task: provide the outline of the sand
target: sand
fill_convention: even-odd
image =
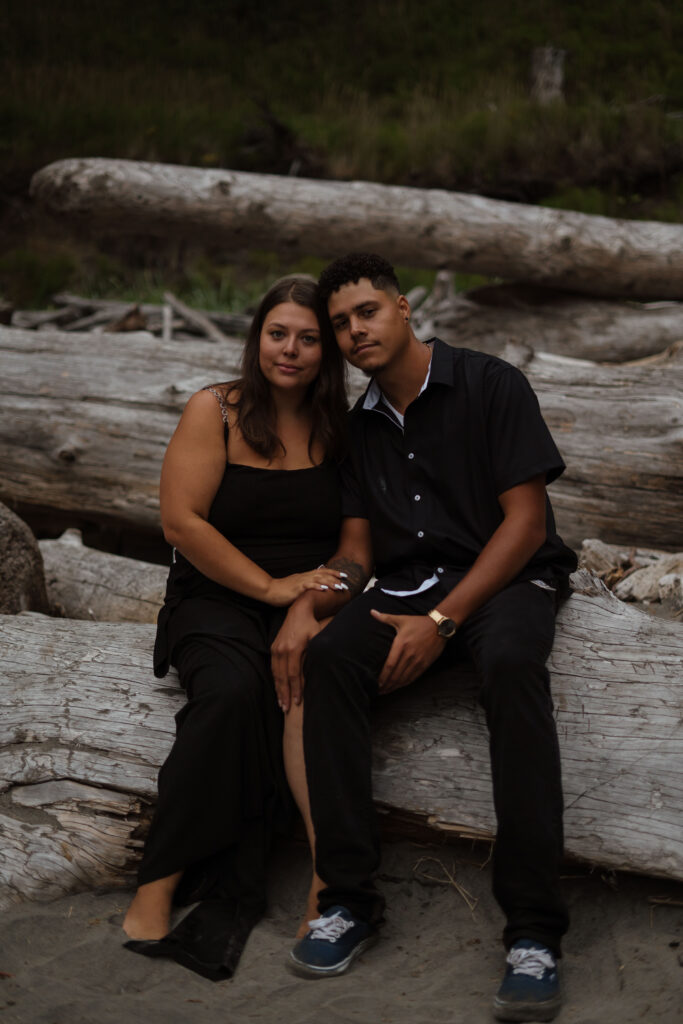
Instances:
[[[217,1022],[283,1021],[298,1024],[337,1024],[360,1021],[381,1024],[477,1024],[491,1021],[490,1001],[502,974],[504,956],[500,942],[501,915],[490,893],[490,868],[482,863],[487,847],[462,843],[429,846],[405,841],[385,844],[381,880],[389,908],[381,939],[344,977],[309,982],[291,975],[285,965],[306,888],[308,866],[304,849],[294,842],[282,846],[273,856],[268,914],[253,931],[234,979],[214,984],[170,962],[146,960],[123,949],[120,922],[130,894],[122,890],[81,894],[51,902],[18,905],[3,914],[0,948],[0,1024],[175,1024]],[[602,873],[571,865],[563,883],[573,919],[561,963],[566,1004],[557,1020],[570,1024],[678,1024],[683,1018],[683,885],[663,880]],[[445,867],[477,902],[473,912],[453,886],[417,880],[416,865],[418,875],[425,872],[445,880]]]

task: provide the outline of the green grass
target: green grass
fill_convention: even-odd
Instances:
[[[476,188],[523,188],[565,175],[565,186],[609,183],[651,167],[654,174],[683,158],[683,126],[666,114],[683,108],[683,6],[676,0],[608,0],[550,4],[537,0],[481,0],[477,5],[451,0],[388,0],[306,3],[301,0],[263,0],[255,5],[228,0],[203,0],[188,7],[177,0],[142,0],[134,7],[123,1],[37,0],[10,6],[0,18],[0,68],[3,78],[0,114],[0,176],[14,167],[32,168],[61,156],[96,155],[261,169],[283,169],[302,150],[313,168],[328,176]],[[527,100],[531,48],[548,43],[566,49],[566,106],[541,111]],[[291,134],[285,142],[269,125],[266,107]]]
[[[274,253],[254,250],[239,264],[226,262],[202,252],[195,252],[180,258],[177,251],[170,250],[162,256],[156,267],[133,265],[129,259],[105,253],[84,244],[36,237],[29,240],[29,244],[12,248],[0,256],[0,293],[19,309],[49,308],[53,294],[69,291],[87,298],[108,299],[133,303],[162,303],[164,292],[170,289],[183,301],[195,308],[239,312],[253,309],[262,295],[277,277],[292,273],[307,273],[317,278],[327,261],[313,257],[288,262]],[[396,267],[400,282],[405,292],[420,284],[432,289],[435,271],[417,268]]]

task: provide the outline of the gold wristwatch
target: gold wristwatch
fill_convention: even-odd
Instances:
[[[432,609],[426,613],[436,624],[438,635],[444,639],[449,639],[453,637],[457,630],[456,623],[450,618],[442,614],[436,609]]]

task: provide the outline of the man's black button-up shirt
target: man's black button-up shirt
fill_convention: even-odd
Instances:
[[[367,390],[350,413],[350,452],[342,467],[342,515],[369,519],[378,584],[385,589],[411,592],[436,575],[450,590],[469,569],[504,517],[497,496],[542,473],[549,484],[566,468],[543,419],[536,396],[521,371],[500,359],[472,350],[452,348],[434,338],[428,384],[405,411],[403,426],[383,400],[367,409]],[[516,579],[544,579],[552,585],[576,568],[576,557],[557,535],[550,502],[546,499],[547,539]]]

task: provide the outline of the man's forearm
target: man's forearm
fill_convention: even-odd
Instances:
[[[453,620],[459,626],[482,605],[515,578],[542,544],[546,534],[526,522],[505,518],[483,549],[466,575],[437,607],[440,612]]]
[[[338,553],[326,562],[326,566],[345,573],[344,583],[347,589],[323,592],[310,590],[301,595],[291,606],[291,610],[302,610],[313,614],[317,620],[325,619],[334,615],[350,600],[362,592],[370,576],[369,570],[359,562],[348,556]]]

